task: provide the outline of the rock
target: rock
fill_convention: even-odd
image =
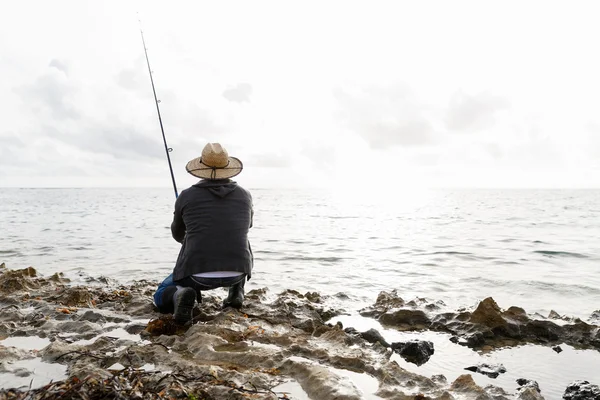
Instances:
[[[591,384],[587,381],[574,381],[567,387],[563,395],[563,399],[572,400],[600,400],[600,387],[597,385]]]
[[[471,315],[470,322],[474,323],[478,323],[486,326],[490,328],[493,328],[506,325],[506,322],[502,316],[501,311],[499,307],[493,298],[489,297],[479,303],[478,307],[476,309]]]
[[[502,373],[506,373],[506,368],[502,364],[494,365],[483,363],[476,366],[465,367],[465,369],[470,371],[479,373],[487,376],[492,378],[496,378]]]
[[[451,385],[450,389],[457,392],[485,393],[483,389],[475,383],[471,375],[469,374],[463,374],[456,379]]]
[[[378,296],[375,303],[375,307],[378,308],[390,309],[395,308],[403,307],[405,303],[403,299],[399,297],[396,290],[389,293],[382,291]]]
[[[100,313],[89,310],[79,317],[79,320],[84,321],[88,321],[94,323],[101,323],[101,324],[106,322],[106,318],[101,314]]]
[[[443,374],[439,374],[437,375],[433,375],[431,378],[432,381],[440,384],[445,385],[447,384],[447,379]]]
[[[549,319],[561,319],[562,317],[556,311],[552,310],[551,310],[548,316]]]
[[[382,345],[386,347],[390,347],[390,345],[376,329],[368,329],[370,330],[360,333],[361,337],[368,342],[372,343],[376,343],[378,342],[382,344]]]
[[[344,329],[344,333],[345,332],[350,335],[360,335],[360,332],[354,328],[352,327],[348,327]]]
[[[11,294],[18,291],[35,289],[40,287],[40,282],[36,279],[37,275],[37,271],[32,267],[16,270],[10,270],[2,267],[2,275],[0,275],[0,292],[7,294]]]
[[[516,380],[516,381],[519,386],[518,390],[521,391],[521,390],[525,390],[527,388],[532,388],[539,393],[541,392],[539,385],[537,381],[525,379],[524,378],[520,378]]]
[[[398,327],[402,327],[402,326],[413,329],[426,329],[430,324],[430,320],[423,311],[419,310],[400,309],[390,313],[386,313],[380,316],[379,321],[383,324]]]
[[[553,350],[557,353],[561,353],[563,351],[561,347],[557,345],[557,346],[552,347],[552,351]]]
[[[532,320],[525,325],[525,330],[528,335],[532,336],[539,341],[556,341],[561,337],[563,333],[563,329],[559,326],[552,322],[548,321]]]
[[[519,390],[517,400],[544,400],[544,398],[536,389],[531,387],[527,387],[522,390]]]
[[[426,363],[434,353],[434,347],[432,342],[428,341],[423,341],[413,340],[415,341],[403,342],[396,342],[391,345],[392,350],[402,356],[407,361],[419,365]]]
[[[590,322],[596,324],[600,324],[600,310],[595,310],[591,315],[589,319]]]

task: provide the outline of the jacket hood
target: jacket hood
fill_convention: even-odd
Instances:
[[[225,197],[232,192],[238,187],[237,183],[228,179],[223,180],[203,180],[192,186],[199,188],[205,188],[215,195],[221,198]]]

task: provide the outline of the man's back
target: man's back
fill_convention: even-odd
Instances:
[[[176,201],[173,223],[171,227],[173,236],[177,240],[183,243],[174,271],[174,280],[178,280],[194,274],[218,271],[235,271],[248,274],[249,279],[252,269],[253,259],[248,237],[248,232],[253,220],[252,198],[249,192],[230,180],[218,180],[214,181],[202,181],[183,191]]]

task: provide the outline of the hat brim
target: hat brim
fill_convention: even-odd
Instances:
[[[229,157],[229,161],[227,167],[215,168],[202,163],[201,156],[188,162],[186,166],[186,171],[192,175],[199,178],[211,180],[229,179],[241,173],[243,166],[242,162],[237,158],[233,157]]]

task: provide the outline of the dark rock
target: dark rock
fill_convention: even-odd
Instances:
[[[368,342],[372,343],[376,343],[378,342],[382,344],[382,345],[386,347],[390,347],[390,345],[376,329],[368,329],[370,330],[360,333],[361,337]]]
[[[351,327],[348,327],[344,329],[344,333],[345,332],[350,335],[360,335],[360,331],[359,333],[355,328]]]
[[[400,309],[389,313],[386,313],[380,316],[379,321],[384,324],[398,327],[403,325],[411,328],[424,329],[428,327],[431,322],[423,311],[419,310]]]
[[[548,321],[532,320],[525,325],[525,331],[531,336],[535,339],[540,339],[544,341],[554,341],[558,340],[563,333],[563,329],[559,326],[552,322]]]
[[[568,385],[563,395],[563,399],[574,400],[600,400],[600,386],[591,384],[587,381],[575,381]]]
[[[561,353],[563,351],[561,347],[557,345],[557,346],[552,347],[552,351],[553,350],[558,353]]]
[[[434,346],[432,342],[428,341],[424,341],[414,340],[415,341],[403,342],[396,342],[391,344],[392,350],[402,356],[407,361],[419,365],[426,363],[434,353]]]
[[[506,368],[502,364],[494,365],[483,363],[476,366],[466,367],[465,369],[470,371],[479,373],[487,376],[492,378],[496,378],[502,373],[506,373]]]

